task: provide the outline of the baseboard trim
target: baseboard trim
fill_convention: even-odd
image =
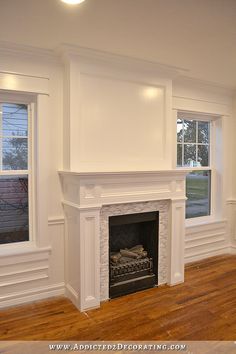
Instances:
[[[60,283],[52,285],[38,288],[31,290],[26,291],[18,292],[8,295],[0,296],[0,308],[4,308],[32,302],[52,297],[56,296],[60,296],[65,294],[65,284],[63,283]]]
[[[216,249],[209,250],[202,252],[198,252],[194,254],[191,254],[187,256],[185,256],[185,264],[200,260],[214,256],[220,255],[223,254],[230,254],[231,252],[231,248],[233,247],[227,246],[223,246],[225,247],[214,248]]]
[[[74,289],[74,288],[70,287],[72,286],[68,284],[66,284],[65,289],[65,296],[70,299],[73,304],[78,308],[79,298],[79,296]]]

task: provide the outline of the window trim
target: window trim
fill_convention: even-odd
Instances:
[[[183,169],[191,171],[202,171],[204,170],[211,171],[211,189],[210,204],[211,206],[210,211],[210,215],[199,217],[189,218],[185,218],[186,227],[213,222],[211,221],[216,220],[216,213],[217,215],[216,206],[216,193],[213,192],[217,190],[216,171],[216,126],[217,122],[221,122],[223,116],[213,114],[198,112],[193,112],[181,110],[176,110],[176,121],[175,125],[177,125],[177,120],[180,119],[193,120],[202,121],[206,121],[210,122],[210,138],[209,145],[210,151],[209,158],[210,162],[209,166],[190,167],[186,166],[180,166],[182,167],[177,166],[177,143],[178,145],[177,137],[176,133],[175,154],[175,165],[177,169]]]
[[[49,208],[48,203],[49,194],[48,183],[50,175],[49,169],[50,163],[50,154],[47,153],[50,151],[50,130],[51,124],[49,103],[50,105],[50,76],[37,76],[24,73],[8,71],[0,71],[0,94],[3,101],[8,101],[11,96],[15,102],[19,102],[32,103],[33,108],[34,130],[34,134],[32,143],[34,162],[33,169],[34,197],[33,201],[34,223],[33,242],[27,242],[27,246],[20,243],[7,244],[0,248],[0,256],[3,257],[4,266],[12,256],[19,255],[19,263],[24,262],[29,258],[34,262],[42,255],[48,258],[51,250],[51,245],[48,227],[48,218]]]
[[[23,94],[0,92],[0,104],[4,103],[21,104],[27,105],[28,115],[28,170],[8,170],[0,171],[0,176],[28,175],[28,209],[29,231],[29,240],[27,241],[0,244],[0,249],[11,249],[14,247],[31,247],[35,246],[36,238],[36,216],[35,211],[36,207],[35,202],[36,193],[35,186],[35,150],[34,146],[35,142],[35,99],[32,95],[23,93]]]

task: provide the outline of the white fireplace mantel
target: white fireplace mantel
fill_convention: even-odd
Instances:
[[[144,171],[110,172],[85,172],[59,171],[63,193],[63,203],[66,219],[66,290],[66,294],[81,311],[100,306],[100,245],[101,241],[100,222],[101,207],[109,205],[134,203],[169,200],[168,219],[168,249],[167,282],[170,286],[184,281],[184,246],[185,224],[185,177],[189,171],[182,169],[176,170]]]

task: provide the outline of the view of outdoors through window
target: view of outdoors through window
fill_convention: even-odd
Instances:
[[[186,194],[187,198],[186,207],[186,218],[191,218],[210,215],[210,199],[211,201],[210,194],[211,188],[210,184],[211,178],[211,171],[195,171],[188,174],[186,180]]]
[[[186,180],[186,193],[187,197],[186,208],[186,218],[191,218],[210,215],[211,185],[211,171],[206,169],[202,170],[201,167],[209,167],[210,161],[210,121],[192,120],[178,118],[177,123],[177,167],[183,167],[194,168],[194,170],[189,173]]]
[[[28,196],[28,106],[23,104],[1,103],[0,106],[0,221],[0,244],[15,242],[28,241],[29,237]]]

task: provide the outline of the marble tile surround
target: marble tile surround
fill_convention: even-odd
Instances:
[[[168,232],[169,200],[162,200],[160,201],[153,201],[139,202],[120,204],[106,205],[101,208],[100,217],[100,234],[101,236],[100,243],[100,295],[101,301],[107,300],[109,297],[109,227],[109,217],[112,216],[136,213],[159,211],[159,244],[158,267],[158,285],[165,284],[167,281],[167,254]]]

